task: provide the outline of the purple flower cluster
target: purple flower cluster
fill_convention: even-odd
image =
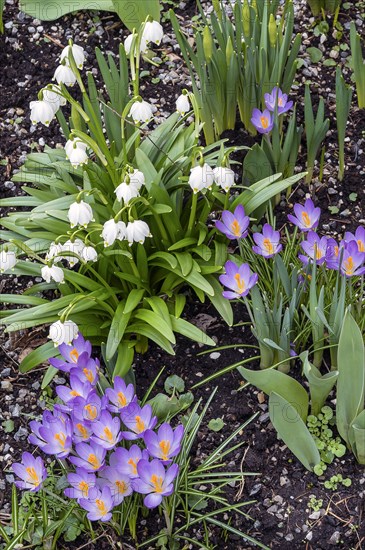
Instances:
[[[288,101],[288,96],[281,91],[278,87],[274,87],[271,93],[266,93],[264,96],[266,109],[262,112],[258,109],[254,107],[252,114],[251,122],[258,132],[262,134],[268,134],[273,129],[274,123],[274,114],[276,107],[278,115],[280,115],[291,109],[293,105],[293,101]]]
[[[80,334],[70,345],[62,344],[59,349],[63,359],[50,359],[51,364],[70,375],[70,384],[57,387],[57,394],[62,403],[55,405],[53,411],[45,410],[41,422],[35,421],[29,422],[32,433],[29,437],[29,442],[37,446],[46,454],[55,456],[59,459],[66,459],[71,468],[67,477],[70,486],[65,491],[66,497],[74,499],[88,512],[87,517],[92,521],[96,520],[107,521],[111,519],[113,509],[134,492],[143,494],[145,507],[154,508],[160,504],[164,496],[170,496],[174,489],[173,482],[177,476],[179,469],[177,464],[171,464],[180,451],[184,428],[179,424],[174,431],[168,423],[163,423],[155,433],[157,421],[149,404],[140,407],[132,384],[127,385],[121,377],[115,377],[113,387],[106,390],[104,395],[100,396],[97,390],[99,363],[91,357],[91,346]],[[41,457],[34,458],[30,453],[23,453],[22,462],[13,464],[13,470],[22,481],[16,481],[17,487],[37,492],[48,475]]]

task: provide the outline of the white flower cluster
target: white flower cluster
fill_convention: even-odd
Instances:
[[[113,245],[116,240],[121,240],[119,241],[127,240],[129,245],[132,246],[133,242],[144,243],[146,237],[151,237],[150,229],[147,223],[141,220],[136,220],[126,224],[122,221],[116,222],[113,218],[104,224],[102,233],[101,235],[104,241],[104,246],[107,247]]]
[[[156,21],[146,22],[144,28],[141,39],[140,44],[140,53],[146,53],[148,50],[148,44],[151,42],[159,46],[164,35],[163,28],[160,23]],[[125,39],[124,43],[124,47],[127,55],[129,55],[131,51],[133,40],[136,35],[131,34]]]
[[[68,57],[71,50],[76,64],[79,69],[83,69],[83,64],[85,60],[85,56],[83,48],[75,44],[64,47],[61,56],[61,65],[55,70],[54,78],[58,85],[52,84],[41,90],[41,95],[42,99],[30,102],[30,110],[31,108],[30,118],[33,125],[41,123],[48,127],[55,116],[60,107],[65,105],[66,101],[62,94],[60,86],[61,83],[67,86],[73,86],[76,81],[76,77],[70,66]]]
[[[115,189],[115,193],[119,202],[123,200],[126,205],[133,198],[139,197],[139,193],[143,185],[145,185],[145,179],[144,175],[141,171],[137,170],[132,170],[134,171],[126,175],[124,181]]]
[[[215,183],[227,193],[234,184],[234,173],[230,168],[224,167],[217,167],[213,170],[206,162],[202,166],[198,165],[191,169],[189,180],[189,185],[195,194],[204,189],[211,189],[214,183]]]
[[[62,268],[56,265],[63,260],[68,262],[70,267],[75,266],[79,261],[81,259],[87,262],[93,262],[97,260],[97,253],[94,247],[90,246],[86,246],[84,242],[80,239],[75,239],[74,241],[68,240],[64,244],[56,243],[52,243],[49,250],[46,255],[46,260],[50,265],[43,266],[41,270],[41,274],[44,280],[49,284],[52,280],[60,284],[64,282],[64,272]]]

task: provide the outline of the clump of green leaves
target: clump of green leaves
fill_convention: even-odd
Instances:
[[[340,437],[334,437],[333,430],[329,427],[335,422],[332,409],[328,406],[323,406],[318,416],[312,415],[307,416],[307,426],[312,436],[319,451],[321,460],[320,463],[315,466],[313,470],[316,475],[322,475],[327,468],[327,465],[332,463],[335,457],[342,457],[346,452],[346,448],[342,443]]]
[[[307,505],[308,505],[308,509],[309,508],[315,512],[319,511],[322,508],[323,504],[323,499],[318,499],[314,496],[311,496],[309,501]]]
[[[337,489],[339,485],[343,485],[345,487],[349,487],[352,483],[351,479],[349,478],[345,478],[340,474],[336,474],[338,475],[333,475],[329,480],[325,481],[324,485],[326,489],[334,490],[338,490]]]

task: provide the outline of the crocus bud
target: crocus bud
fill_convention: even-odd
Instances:
[[[274,15],[270,14],[268,29],[269,28],[269,36],[270,46],[274,48],[277,40],[277,27]]]
[[[245,0],[242,9],[242,19],[244,35],[245,37],[249,37],[250,35],[250,7],[248,3],[248,0]]]
[[[80,69],[82,69],[85,61],[85,55],[83,47],[74,44],[71,46],[69,45],[64,48],[61,54],[60,61],[61,61],[65,60],[67,66],[69,66],[69,62],[68,57],[71,50],[72,54],[72,55],[76,64],[76,66]]]
[[[176,109],[179,114],[183,116],[190,110],[190,103],[187,95],[185,94],[181,94],[178,98],[176,102]]]
[[[139,242],[140,244],[144,243],[146,237],[151,237],[150,229],[146,222],[139,220],[127,223],[126,232],[126,237],[130,246],[135,242]]]
[[[31,108],[30,118],[33,125],[37,124],[39,121],[47,127],[49,126],[54,117],[55,112],[51,104],[46,101],[42,100],[40,101],[34,101],[30,102],[30,110]]]
[[[146,22],[144,28],[142,36],[142,40],[146,40],[146,43],[151,42],[155,43],[156,45],[160,45],[163,37],[163,28],[160,23],[156,21]]]
[[[224,191],[228,192],[230,188],[234,185],[234,177],[235,177],[234,173],[230,168],[224,167],[216,167],[213,172],[214,174],[214,179],[218,186],[221,187]]]
[[[64,274],[63,270],[59,267],[54,265],[50,267],[46,265],[46,266],[42,267],[41,271],[41,275],[44,280],[48,283],[52,280],[53,280],[57,283],[63,283],[64,279]]]
[[[211,188],[214,182],[214,176],[213,169],[206,163],[202,166],[199,165],[192,168],[189,179],[189,184],[192,189],[194,194],[203,189],[207,188]]]
[[[86,228],[89,223],[94,220],[93,216],[93,212],[91,206],[82,200],[79,202],[72,203],[69,209],[68,214],[68,218],[70,222],[71,228],[74,228],[77,224]]]
[[[63,323],[59,320],[50,326],[49,334],[48,338],[52,340],[56,347],[64,343],[70,345],[77,336],[79,331],[78,327],[74,322],[70,321],[66,321]]]
[[[65,65],[60,65],[56,70],[54,74],[54,78],[57,82],[59,84],[63,83],[65,86],[69,86],[71,87],[75,84],[76,80],[76,77],[71,68]]]
[[[153,119],[153,113],[151,105],[145,101],[136,101],[132,106],[130,110],[130,114],[132,117],[135,123],[146,123]]]
[[[209,63],[211,60],[213,52],[213,41],[210,30],[208,26],[205,26],[204,30],[203,31],[203,45],[204,55],[207,62]]]
[[[0,273],[2,273],[11,269],[13,269],[17,262],[15,253],[12,251],[6,251],[4,250],[0,252]]]

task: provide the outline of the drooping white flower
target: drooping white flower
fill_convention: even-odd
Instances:
[[[63,283],[64,279],[64,274],[63,270],[59,267],[54,265],[50,267],[46,265],[41,269],[41,274],[43,279],[48,283],[52,280],[53,280],[57,283]]]
[[[140,190],[143,185],[145,185],[145,177],[143,172],[139,170],[134,169],[129,175],[130,181]]]
[[[74,168],[76,168],[87,163],[89,159],[87,152],[80,147],[77,147],[72,149],[69,156],[69,160],[71,164]]]
[[[127,55],[129,55],[131,50],[133,39],[136,35],[132,34],[128,35],[124,42],[124,46],[126,54]],[[146,40],[145,40],[142,35],[140,45],[140,53],[146,53],[148,50],[148,46]],[[136,41],[137,43],[137,38]]]
[[[48,338],[52,340],[56,347],[64,343],[70,345],[77,336],[79,331],[78,326],[72,321],[66,321],[63,323],[59,320],[50,326],[49,334]]]
[[[85,61],[85,55],[84,48],[78,45],[74,44],[72,46],[70,45],[66,46],[63,50],[61,54],[60,60],[61,62],[65,59],[67,66],[69,66],[69,62],[68,57],[71,50],[72,54],[75,61],[76,65],[79,69],[83,69],[83,65]]]
[[[150,121],[153,117],[153,113],[151,105],[145,101],[136,101],[132,106],[130,110],[130,114],[132,117],[135,123],[145,123]]]
[[[54,259],[55,263],[62,260],[62,254],[63,248],[61,244],[60,243],[56,244],[55,242],[52,242],[50,246],[49,250],[46,255],[46,260]]]
[[[59,84],[63,83],[65,86],[69,86],[71,87],[75,84],[76,80],[76,77],[71,68],[66,65],[60,65],[56,70],[54,74],[54,78],[57,82]]]
[[[139,192],[141,188],[145,183],[145,178],[143,173],[138,170],[134,170],[133,172],[127,175],[125,179],[115,190],[115,192],[119,201],[123,201],[127,204],[131,199],[139,196]]]
[[[53,84],[47,87],[42,90],[43,100],[50,104],[52,107],[55,114],[59,110],[60,106],[64,106],[66,103],[66,99],[61,95],[61,91],[59,86]]]
[[[113,245],[116,239],[121,240],[125,239],[126,229],[126,224],[122,221],[116,222],[112,219],[104,223],[103,230],[101,235],[104,241],[104,246],[107,247]]]
[[[224,191],[228,192],[230,188],[234,185],[235,181],[235,176],[234,171],[227,167],[216,167],[213,172],[214,174],[214,179],[218,186],[222,188]]]
[[[150,229],[146,222],[140,220],[136,220],[128,223],[126,229],[126,237],[130,246],[135,242],[139,242],[140,244],[144,243],[146,237],[151,237]]]
[[[89,204],[81,200],[80,202],[76,202],[71,204],[68,212],[68,218],[70,222],[71,228],[73,228],[78,225],[82,226],[86,228],[88,224],[92,221],[94,221],[92,208]]]
[[[71,252],[82,258],[82,252],[85,246],[82,240],[76,238],[73,243],[71,240],[66,241],[62,246],[63,259],[69,262],[71,268],[78,263],[79,259],[75,256],[68,256],[66,252]]]
[[[82,258],[87,262],[92,262],[96,261],[98,256],[96,251],[94,247],[90,246],[85,246],[82,252]]]
[[[211,188],[214,182],[214,176],[213,169],[206,163],[202,166],[198,165],[191,169],[189,180],[189,184],[192,189],[194,193],[196,193],[201,190],[207,188]]]
[[[143,32],[142,37],[147,43],[152,42],[157,45],[161,45],[160,44],[164,35],[163,28],[160,23],[156,21],[146,22],[144,28]]]
[[[33,125],[37,124],[39,121],[47,127],[48,127],[53,119],[55,114],[52,104],[48,103],[49,102],[42,100],[34,101],[30,102],[30,110],[31,108],[30,118]]]
[[[4,250],[0,252],[0,273],[2,273],[11,269],[13,269],[17,262],[15,253],[12,251],[6,251]]]
[[[187,95],[183,94],[181,94],[178,98],[176,102],[176,110],[180,115],[184,116],[186,112],[190,111],[190,103]]]
[[[66,158],[70,159],[69,158],[73,150],[77,148],[81,149],[85,152],[87,148],[87,144],[83,142],[80,138],[76,137],[72,138],[74,139],[70,139],[66,142],[65,146]]]

